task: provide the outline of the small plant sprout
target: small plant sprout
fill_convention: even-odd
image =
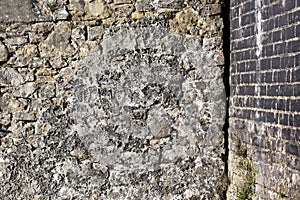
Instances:
[[[90,152],[86,151],[80,158],[80,161],[82,161],[90,159],[92,157]]]
[[[52,0],[48,2],[47,5],[51,12],[54,12],[59,9],[59,6],[56,0]]]

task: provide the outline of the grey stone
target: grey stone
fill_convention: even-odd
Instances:
[[[137,11],[146,12],[153,11],[155,9],[155,5],[152,4],[152,0],[137,0],[135,6],[135,7]]]
[[[36,83],[32,82],[28,82],[30,83],[25,83],[25,84],[18,87],[13,91],[13,95],[17,97],[27,98],[35,92],[36,88]]]
[[[1,12],[0,18],[0,22],[4,23],[15,22],[28,22],[43,21],[47,19],[48,19],[48,17],[40,13],[36,6],[35,1],[31,0],[24,0],[20,1],[10,0],[1,0],[0,3],[0,14]]]
[[[7,67],[5,68],[0,68],[0,86],[18,86],[24,83],[25,82],[23,77],[17,70],[12,68]]]
[[[185,7],[184,2],[184,0],[158,0],[158,9],[161,10],[178,10],[184,7]]]
[[[8,57],[8,54],[6,46],[0,41],[0,62],[4,62],[7,61]]]
[[[93,27],[88,27],[88,39],[91,40],[98,40],[102,39],[102,38],[104,34],[104,28],[101,26],[97,26]]]
[[[27,43],[28,41],[28,36],[20,36],[22,37],[18,37],[10,38],[6,40],[5,41],[6,45],[11,46],[21,46]]]
[[[50,98],[55,96],[55,85],[54,85],[50,83],[46,83],[42,84],[39,84],[38,87],[38,94],[40,98],[43,98],[50,99]]]
[[[18,112],[16,112],[13,116],[14,120],[21,121],[36,121],[36,117],[34,113]]]
[[[42,57],[48,57],[67,56],[72,56],[75,52],[75,51],[74,47],[70,44],[71,30],[70,23],[68,22],[60,22],[54,27],[54,31],[48,36],[46,40],[41,43],[40,43],[39,47],[40,53]]]

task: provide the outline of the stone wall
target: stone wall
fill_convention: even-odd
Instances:
[[[300,161],[299,157],[300,153],[300,82],[299,48],[300,26],[299,22],[300,12],[300,0],[283,0],[279,1],[261,0],[232,0],[231,5],[231,62],[230,75],[231,81],[229,147],[229,177],[232,182],[228,194],[228,199],[243,199],[247,198],[260,199],[300,199]]]
[[[225,116],[225,96],[222,76],[224,65],[222,46],[222,32],[223,24],[220,17],[221,7],[219,0],[186,1],[182,0],[30,0],[16,1],[12,0],[0,0],[0,7],[0,180],[0,199],[222,199],[226,188],[225,164],[222,158],[224,154],[224,135],[222,130]]]

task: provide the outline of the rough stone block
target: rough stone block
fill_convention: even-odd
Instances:
[[[0,41],[0,62],[4,62],[7,61],[8,57],[8,54],[6,46]]]
[[[1,0],[0,3],[0,14],[1,12],[0,18],[0,22],[4,23],[15,22],[30,22],[43,21],[45,20],[50,18],[46,16],[41,14],[36,7],[35,1],[31,0],[24,0],[20,1],[10,0]]]
[[[43,57],[48,57],[67,56],[72,56],[75,52],[75,51],[74,47],[70,43],[71,31],[71,27],[69,22],[59,22],[54,28],[53,32],[48,36],[46,40],[41,43],[40,43],[39,47],[40,55]]]

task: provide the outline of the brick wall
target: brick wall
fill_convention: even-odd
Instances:
[[[228,193],[229,200],[235,197],[243,198],[266,199],[300,199],[300,123],[300,67],[299,63],[300,55],[300,0],[231,0],[231,55],[230,78],[231,89],[230,106],[229,153],[229,176],[231,183]]]

